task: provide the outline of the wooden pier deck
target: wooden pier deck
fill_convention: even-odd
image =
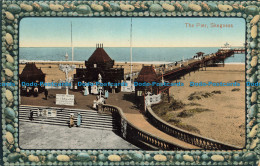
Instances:
[[[160,65],[159,67],[155,67],[155,70],[158,76],[159,77],[163,77],[169,80],[175,80],[184,75],[192,71],[194,71],[205,68],[205,71],[207,66],[213,65],[217,63],[223,63],[224,66],[224,60],[229,57],[233,55],[235,52],[234,50],[223,50],[217,52],[213,54],[208,54],[196,59],[193,58],[187,59],[183,61],[179,61],[171,63]],[[139,71],[137,71],[132,73],[132,78],[135,79],[138,77]],[[130,77],[131,73],[127,73],[126,72],[125,77],[126,78]]]
[[[237,48],[232,48],[232,49],[234,52],[234,54],[245,54],[245,48],[241,47]],[[219,49],[219,51],[223,51],[223,49]]]

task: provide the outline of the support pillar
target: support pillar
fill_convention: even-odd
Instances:
[[[170,100],[169,89],[167,91],[168,99],[168,103],[170,103]]]
[[[115,88],[113,86],[112,90],[112,94],[115,94]]]
[[[103,104],[98,104],[97,106],[98,110],[97,108],[98,112],[98,113],[102,113],[103,111]]]
[[[145,113],[146,109],[145,100],[145,95],[143,95],[143,101],[142,105],[143,103],[142,113]]]

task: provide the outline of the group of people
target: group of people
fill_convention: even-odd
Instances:
[[[74,126],[75,124],[74,119],[75,117],[73,113],[70,114],[69,126],[70,128]],[[82,122],[82,114],[81,116],[80,111],[77,115],[77,121],[76,126],[79,127],[80,127],[80,126]]]
[[[98,109],[99,104],[100,105],[102,105],[106,104],[105,101],[105,97],[103,96],[99,97],[101,96],[97,96],[96,100],[93,101],[93,107],[94,109]]]
[[[200,55],[195,55],[194,54],[193,59],[199,59],[200,60],[206,58],[202,55],[198,56]]]
[[[70,128],[75,126],[75,122],[74,121],[75,115],[72,113],[71,112],[69,119],[69,126]],[[82,115],[79,113],[81,112],[77,113],[77,117],[76,126],[79,127],[81,126],[82,120]],[[29,120],[32,121],[34,120],[34,111],[30,110],[29,113]],[[39,114],[38,116],[40,116]]]
[[[26,95],[28,98],[31,94],[32,95],[35,97],[37,97],[41,91],[40,92],[38,86],[31,87],[29,86],[25,86],[24,85],[23,90],[26,90]],[[44,91],[45,98],[47,101],[48,91],[46,88]]]

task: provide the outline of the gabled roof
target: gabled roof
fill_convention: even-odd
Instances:
[[[200,56],[201,55],[206,54],[202,52],[200,52],[195,53]]]
[[[35,77],[43,76],[45,75],[42,71],[42,70],[37,68],[35,64],[36,63],[26,63],[26,65],[23,70],[21,74],[20,73],[20,78],[24,78]]]
[[[135,80],[138,82],[151,82],[156,81],[154,82],[158,81],[158,79],[157,75],[153,66],[143,66],[139,74],[137,79]]]
[[[113,60],[109,57],[109,56],[105,51],[103,48],[96,48],[96,49],[93,53],[88,60],[89,63],[105,63]]]

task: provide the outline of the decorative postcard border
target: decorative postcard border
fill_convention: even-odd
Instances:
[[[259,141],[260,137],[259,127],[260,121],[260,113],[258,113],[259,102],[258,95],[260,92],[259,88],[246,87],[246,94],[247,121],[246,130],[246,148],[242,150],[231,151],[210,151],[206,150],[176,151],[150,151],[116,150],[23,150],[19,148],[18,141],[18,110],[19,102],[18,85],[19,81],[18,74],[18,53],[19,45],[18,41],[19,25],[19,20],[25,17],[75,17],[79,16],[90,17],[148,17],[229,17],[245,18],[246,22],[246,70],[246,80],[252,82],[257,82],[260,78],[258,73],[260,60],[260,25],[259,18],[260,2],[254,1],[209,1],[140,1],[3,1],[1,5],[2,9],[2,22],[1,20],[2,34],[1,82],[14,82],[16,87],[1,87],[2,135],[2,161],[4,165],[105,165],[255,165],[260,163],[260,145]]]

